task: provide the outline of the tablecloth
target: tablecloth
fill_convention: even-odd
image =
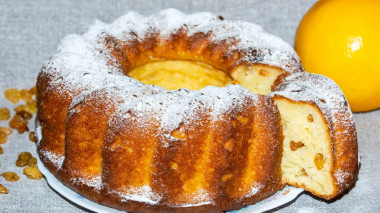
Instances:
[[[179,9],[187,13],[202,11],[210,11],[223,16],[230,20],[242,20],[254,22],[263,26],[265,30],[282,38],[289,43],[293,44],[297,26],[302,17],[316,0],[253,0],[249,1],[237,0],[194,0],[190,1],[170,0],[148,1],[120,1],[112,0],[80,1],[76,0],[58,1],[41,0],[31,1],[18,1],[0,0],[0,91],[13,87],[20,89],[32,87],[35,83],[38,72],[45,60],[55,53],[58,43],[65,35],[73,33],[78,34],[83,33],[96,20],[110,22],[129,11],[137,11],[143,14],[148,15],[170,7]],[[380,109],[371,112],[354,114],[358,132],[359,154],[361,158],[361,164],[359,178],[354,188],[344,195],[330,203],[303,192],[295,201],[274,210],[280,212],[380,212],[379,194],[380,186]],[[50,188],[45,179],[37,180],[30,180],[22,174],[22,168],[14,166],[19,152],[29,151],[36,157],[35,144],[28,140],[28,133],[20,134],[14,133],[9,138],[7,143],[2,145],[4,152],[0,157],[0,173],[7,171],[14,171],[20,176],[20,180],[16,182],[8,182],[0,176],[0,183],[9,189],[9,194],[0,194],[0,212],[82,212],[87,210],[70,202]],[[11,104],[0,93],[0,107],[14,108],[16,105]],[[7,121],[0,121],[0,126],[7,126]],[[29,124],[32,130],[34,124]]]

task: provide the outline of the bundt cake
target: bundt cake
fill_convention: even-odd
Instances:
[[[37,81],[38,97],[38,112],[36,120],[38,154],[46,167],[63,183],[80,194],[92,200],[117,209],[129,211],[228,211],[252,204],[270,196],[287,184],[303,188],[320,197],[331,199],[353,184],[358,172],[356,132],[351,112],[346,100],[338,86],[326,77],[305,73],[298,57],[291,47],[280,39],[264,32],[261,27],[247,22],[229,21],[209,13],[184,14],[174,9],[169,9],[148,17],[131,12],[108,25],[97,21],[84,35],[67,35],[59,46],[57,54],[48,60],[40,71]]]

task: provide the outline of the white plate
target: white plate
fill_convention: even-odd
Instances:
[[[59,193],[66,198],[75,203],[87,209],[97,212],[101,213],[112,212],[112,213],[119,212],[123,212],[118,210],[98,204],[85,198],[64,185],[48,170],[45,167],[38,157],[38,167],[42,173],[45,177],[49,185]],[[289,202],[296,198],[299,194],[303,192],[304,189],[287,186],[282,190],[278,192],[272,196],[254,205],[251,205],[235,211],[231,211],[234,213],[261,212],[273,209]]]

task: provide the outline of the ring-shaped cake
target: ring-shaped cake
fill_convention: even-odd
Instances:
[[[37,80],[38,98],[37,130],[39,155],[46,167],[63,183],[87,198],[108,206],[127,211],[221,211],[237,209],[257,202],[273,194],[286,184],[301,187],[324,199],[331,199],[350,187],[356,179],[358,170],[356,130],[350,109],[342,92],[334,82],[325,77],[304,72],[298,56],[290,46],[280,39],[263,31],[261,27],[254,24],[240,21],[227,21],[210,13],[198,13],[186,15],[172,8],[148,17],[131,12],[109,24],[97,21],[84,35],[68,35],[61,41],[57,54],[48,60],[41,70]]]

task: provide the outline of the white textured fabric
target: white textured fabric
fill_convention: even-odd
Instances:
[[[50,1],[46,0],[26,1],[14,1],[0,0],[0,92],[10,87],[23,88],[29,88],[34,85],[39,70],[44,61],[54,54],[60,40],[67,34],[85,32],[87,27],[97,19],[108,23],[127,12],[132,10],[148,15],[170,7],[176,8],[188,13],[202,11],[208,11],[221,15],[230,20],[242,20],[254,22],[263,26],[265,30],[284,39],[292,45],[298,23],[315,0],[253,0],[249,1],[237,0],[200,0],[186,1],[176,0],[154,1],[108,1],[96,0],[91,2],[74,0],[66,1]],[[380,189],[380,128],[380,110],[366,113],[354,114],[358,130],[359,146],[359,154],[361,158],[361,166],[358,181],[353,189],[342,197],[332,202],[327,202],[316,198],[307,193],[300,195],[296,201],[276,209],[280,212],[378,212],[380,205],[377,200]],[[8,139],[8,143],[1,145],[5,151],[0,157],[0,174],[6,171],[14,171],[20,176],[20,180],[16,182],[8,182],[0,176],[0,183],[9,189],[9,194],[0,194],[0,212],[81,212],[86,210],[66,200],[48,186],[45,179],[36,181],[26,178],[22,173],[23,168],[15,167],[18,153],[29,150],[36,157],[35,144],[28,141],[28,133],[20,134],[14,133]],[[6,101],[4,96],[0,93],[0,107],[14,108],[15,106]],[[8,121],[0,121],[0,126],[8,126]]]

